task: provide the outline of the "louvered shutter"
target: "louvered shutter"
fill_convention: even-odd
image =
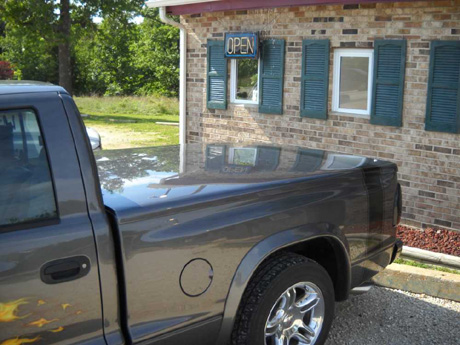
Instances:
[[[208,171],[219,171],[224,167],[225,163],[226,150],[226,146],[222,145],[207,145],[206,150],[206,155],[205,170]]]
[[[374,67],[372,96],[371,117],[370,122],[375,125],[402,126],[402,117],[406,53],[406,40],[376,40],[374,46]]]
[[[301,103],[300,112],[301,116],[320,119],[327,119],[328,96],[329,74],[329,40],[303,40],[302,68],[301,89]]]
[[[217,41],[209,40],[207,44],[207,105],[208,109],[227,109],[227,61],[224,56],[224,41]]]
[[[274,39],[264,40],[263,43],[261,66],[261,71],[259,87],[259,113],[278,114],[283,114],[283,90],[284,68],[285,44],[285,40]]]
[[[460,133],[460,76],[460,41],[434,41],[431,43],[430,64],[430,68],[428,86],[428,92],[425,130],[438,131],[456,133]]]
[[[299,148],[297,153],[296,162],[291,170],[298,172],[313,172],[319,169],[323,162],[325,152],[321,150],[313,149],[307,149]]]
[[[279,164],[279,159],[281,151],[281,148],[277,147],[265,146],[257,146],[257,159],[255,169],[255,171],[275,171]]]

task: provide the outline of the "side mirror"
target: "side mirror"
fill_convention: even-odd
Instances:
[[[98,150],[102,150],[101,138],[99,134],[95,129],[87,127],[86,129],[91,145],[93,151]]]

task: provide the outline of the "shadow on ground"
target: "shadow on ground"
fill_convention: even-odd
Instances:
[[[336,304],[336,317],[329,338],[325,345],[350,345],[431,345],[435,344],[444,345],[460,345],[460,303],[443,300],[421,295],[410,294],[383,288],[375,287],[369,293],[359,296],[354,296],[345,302]]]

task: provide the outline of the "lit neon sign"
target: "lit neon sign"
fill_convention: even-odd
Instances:
[[[258,49],[259,39],[257,33],[225,33],[225,58],[239,58],[258,59]]]

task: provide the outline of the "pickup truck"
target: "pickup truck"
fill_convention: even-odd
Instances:
[[[93,152],[78,109],[69,94],[61,87],[30,82],[2,82],[0,86],[0,344],[130,344],[221,345],[323,344],[333,321],[334,302],[346,300],[351,293],[369,285],[369,280],[395,259],[402,245],[394,236],[401,213],[401,190],[397,181],[397,166],[390,162],[311,149],[261,144],[246,145],[214,143]]]

